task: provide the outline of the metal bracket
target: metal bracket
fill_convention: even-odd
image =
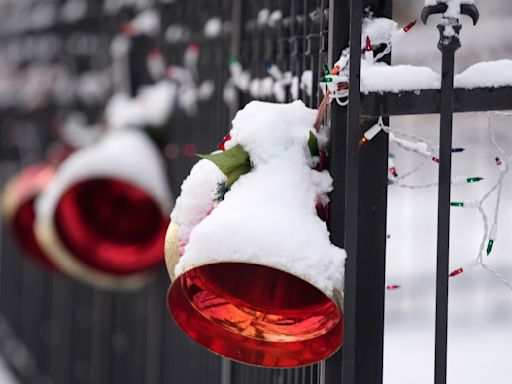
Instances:
[[[473,4],[468,3],[464,4],[460,4],[460,9],[458,12],[450,11],[451,7],[456,6],[451,4],[453,0],[438,0],[437,4],[424,7],[422,11],[421,18],[425,25],[433,14],[442,14],[442,20],[437,26],[440,33],[440,39],[437,47],[443,52],[454,51],[461,47],[459,36],[460,31],[462,27],[459,20],[460,15],[470,16],[475,26],[479,19],[479,12],[477,7]]]
[[[425,6],[422,11],[421,18],[424,24],[426,24],[430,16],[437,14],[445,14],[449,9],[451,0],[438,0],[437,4],[433,5]],[[474,25],[476,25],[479,19],[479,13],[478,8],[473,4],[467,3],[465,4],[460,4],[460,14],[465,15],[471,17]]]
[[[440,39],[438,45],[439,50],[443,52],[448,51],[455,51],[461,47],[461,44],[459,36],[460,31],[462,28],[462,26],[457,18],[443,16],[443,18],[437,27],[439,31],[440,35]]]

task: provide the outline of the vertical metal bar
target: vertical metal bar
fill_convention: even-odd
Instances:
[[[221,364],[221,384],[231,384],[232,380],[232,361],[226,358],[223,358]]]
[[[293,76],[300,76],[296,71],[296,57],[294,51],[294,37],[296,34],[296,25],[297,9],[297,5],[295,0],[290,0],[290,6],[289,11],[290,17],[289,40],[289,69]]]
[[[111,367],[110,354],[112,347],[112,329],[111,325],[112,319],[112,295],[107,292],[95,290],[93,301],[93,325],[91,339],[92,344],[91,349],[91,355],[90,372],[91,382],[97,384],[106,384],[110,382]]]
[[[231,55],[240,59],[242,31],[242,9],[243,5],[242,0],[232,0],[232,12],[231,16],[232,26],[232,30],[230,46],[230,51]],[[233,368],[233,364],[231,360],[224,358],[221,359],[220,382],[222,384],[232,384]],[[229,112],[229,119],[232,119],[240,107],[240,95],[237,93],[237,99],[234,107]]]
[[[446,384],[447,358],[448,299],[449,259],[450,229],[451,172],[452,155],[451,151],[452,147],[453,112],[454,64],[454,58],[455,50],[445,50],[442,56],[442,78],[440,130],[440,152],[438,202],[437,262],[436,279],[435,349],[435,384]]]
[[[348,107],[346,145],[347,150],[346,157],[345,238],[345,246],[348,256],[346,263],[345,282],[345,297],[344,316],[345,324],[343,360],[343,383],[348,384],[356,384],[357,356],[357,309],[358,241],[359,211],[359,146],[358,142],[360,137],[360,48],[362,21],[362,0],[350,0],[350,44],[351,48],[349,90],[350,97]]]
[[[328,36],[329,18],[326,14],[328,7],[328,0],[320,0],[319,4],[320,10],[319,45],[319,54],[317,60],[316,67],[320,75],[322,72],[322,67],[324,63],[327,64],[328,62]],[[320,87],[317,85],[316,90],[315,98],[316,97],[315,105],[319,105],[323,97],[323,93]],[[318,83],[318,77],[317,80]]]
[[[359,149],[359,138],[364,131],[374,124],[373,120],[360,121],[360,56],[362,18],[362,0],[352,0],[350,7],[350,98],[348,108],[346,146],[345,245],[348,255],[346,264],[345,283],[345,328],[342,377],[345,384],[382,384],[383,356],[385,280],[386,224],[387,194],[387,171],[388,139],[386,134],[379,135],[368,145]],[[369,1],[364,5],[376,5],[376,15],[390,17],[392,12],[392,1]]]
[[[331,194],[330,199],[329,227],[331,235],[331,241],[338,246],[344,246],[345,222],[345,186],[346,180],[345,169],[346,149],[345,142],[347,127],[347,110],[334,104],[331,108],[331,135],[330,139],[331,147],[329,154],[329,167],[333,181],[334,193]],[[329,49],[328,56],[329,66],[332,67],[344,48],[348,46],[349,30],[349,3],[345,1],[329,0]],[[325,372],[325,384],[340,384],[342,379],[342,349],[326,361]]]
[[[156,281],[147,289],[146,308],[147,314],[146,333],[147,337],[146,341],[145,384],[157,384],[162,381],[161,366],[163,351],[162,345],[163,323],[162,311],[167,315],[167,311],[162,310],[165,306],[166,297],[164,294],[167,281],[161,278]]]
[[[230,45],[230,54],[240,60],[241,49],[242,31],[243,26],[242,21],[242,7],[243,5],[242,0],[232,0],[232,12],[231,17],[232,25],[232,29]],[[241,94],[237,93],[237,99],[232,110],[229,111],[229,116],[230,120],[233,118],[237,111],[240,107],[240,95]]]
[[[72,359],[71,346],[73,319],[74,285],[68,280],[59,276],[53,278],[53,290],[52,288],[53,297],[51,305],[52,313],[52,318],[55,323],[55,329],[51,330],[57,334],[55,342],[57,346],[51,356],[50,373],[52,380],[55,384],[68,384],[72,382],[72,364],[75,363]]]

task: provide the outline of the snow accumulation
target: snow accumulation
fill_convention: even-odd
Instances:
[[[116,35],[112,40],[110,44],[110,53],[114,59],[121,59],[125,57],[128,53],[130,49],[131,45],[131,40],[123,35]]]
[[[218,37],[222,32],[223,26],[222,19],[218,17],[213,17],[206,21],[203,28],[203,32],[206,37],[210,39]]]
[[[171,215],[171,221],[180,224],[178,236],[180,240],[180,254],[184,254],[184,247],[188,242],[192,229],[202,221],[217,205],[216,197],[219,184],[226,181],[226,177],[214,163],[209,160],[203,159],[198,162],[192,169],[190,173],[181,186],[181,194],[176,201],[176,203]]]
[[[75,148],[81,148],[90,145],[98,140],[102,132],[101,126],[92,125],[88,125],[86,117],[82,112],[72,112],[67,118],[60,133],[61,139],[66,143]]]
[[[131,22],[135,35],[142,34],[146,34],[152,36],[156,35],[160,30],[160,15],[156,10],[152,9],[147,9],[138,14]]]
[[[136,98],[132,98],[124,94],[119,93],[113,96],[107,105],[105,114],[108,125],[113,129],[124,128],[128,126],[156,126],[164,124],[171,115],[174,108],[177,91],[176,86],[173,82],[165,79],[153,85],[141,88]]]
[[[384,63],[376,63],[370,66],[364,59],[361,64],[361,92],[366,94],[372,92],[389,92],[412,91],[423,89],[440,89],[441,81],[440,75],[428,67],[404,65],[391,66]]]
[[[415,143],[407,140],[405,140],[396,136],[392,133],[390,133],[389,136],[391,142],[395,143],[402,148],[406,149],[410,151],[421,155],[425,157],[429,158],[434,155],[432,151],[429,147],[428,144],[423,142],[419,142]]]
[[[475,0],[425,0],[425,6],[433,6],[438,4],[439,3],[446,3],[448,6],[448,8],[444,15],[444,16],[456,18],[460,18],[460,13],[461,11],[460,6],[463,4],[473,4]]]
[[[440,89],[441,83],[441,79],[440,75],[428,67],[404,65],[391,66],[384,63],[376,63],[370,66],[366,61],[362,60],[361,67],[361,92],[367,94],[371,92],[391,92],[412,91],[424,89]],[[455,87],[469,89],[489,87],[496,88],[508,86],[512,86],[512,60],[497,60],[499,61],[485,62],[478,63],[470,67],[463,72],[455,76]]]
[[[327,203],[327,195],[332,189],[332,179],[327,171],[319,172],[310,168],[313,162],[307,144],[316,116],[316,111],[308,108],[298,101],[290,104],[276,104],[260,102],[252,102],[236,114],[230,134],[232,139],[225,144],[226,150],[239,144],[248,152],[252,163],[252,171],[240,177],[226,194],[220,204],[214,201],[217,184],[226,178],[205,160],[199,162],[183,185],[181,195],[171,216],[172,222],[188,227],[178,234],[183,245],[189,240],[175,270],[177,276],[196,266],[220,262],[243,262],[268,265],[298,275],[329,295],[336,289],[342,292],[343,284],[345,252],[331,243],[326,225],[316,214],[316,202]]]
[[[512,60],[497,60],[499,61],[485,62],[478,63],[470,67],[460,74],[455,76],[455,87],[471,89],[485,87],[491,87],[495,88],[507,86],[512,86]]]
[[[306,70],[302,73],[300,83],[300,89],[301,89],[309,96],[311,96],[313,87],[313,75],[311,70]]]
[[[398,24],[394,21],[388,18],[365,18],[363,21],[361,41],[361,48],[364,49],[366,44],[366,40],[367,36],[370,39],[372,46],[376,47],[376,46],[387,43],[391,42],[395,33],[398,29]]]
[[[473,4],[474,2],[474,0],[425,0],[425,6],[429,6],[436,5],[440,2],[451,3],[455,5],[466,4]]]
[[[60,16],[62,20],[68,23],[72,23],[86,16],[88,4],[86,0],[69,0],[61,6]]]
[[[53,182],[38,199],[36,205],[37,221],[46,222],[53,213],[62,194],[73,184],[92,178],[108,177],[132,183],[145,190],[157,202],[164,212],[170,208],[171,194],[168,188],[163,162],[155,145],[142,132],[127,129],[120,131],[114,131],[107,133],[101,141],[72,154],[61,164]]]
[[[136,99],[140,104],[144,111],[144,115],[146,124],[152,126],[156,126],[164,124],[169,118],[173,111],[175,103],[174,103],[177,92],[176,85],[168,80],[162,80],[155,84],[141,88]]]

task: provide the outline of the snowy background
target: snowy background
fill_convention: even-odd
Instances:
[[[437,189],[414,191],[389,188],[388,228],[387,284],[401,284],[401,289],[387,292],[386,301],[385,363],[385,383],[433,383],[434,371],[434,343]],[[450,280],[449,342],[448,383],[453,384],[490,382],[497,383],[510,383],[512,374],[512,292],[481,268],[469,268],[462,274]],[[453,175],[486,177],[481,183],[453,187],[452,200],[468,200],[479,199],[497,179],[494,148],[487,137],[487,114],[461,114],[455,116],[454,131],[454,147],[466,147],[466,152],[454,155]],[[457,73],[478,62],[512,57],[512,41],[508,32],[512,13],[512,2],[500,0],[475,1],[481,12],[480,23],[474,28],[466,18],[461,35],[462,47],[457,54]],[[400,44],[394,47],[393,64],[426,65],[440,73],[441,58],[436,46],[438,41],[437,20],[433,17],[427,26],[418,24]],[[467,266],[476,258],[484,226],[476,210],[454,209],[452,213],[451,252],[451,270]],[[512,175],[507,177],[504,188],[498,239],[491,255],[485,261],[512,281],[512,236],[508,233],[512,223]],[[392,118],[390,126],[438,141],[439,117],[438,115]],[[408,1],[395,1],[396,19],[401,26],[418,17],[423,5],[423,0]],[[495,130],[504,147],[512,150],[512,118],[496,118]],[[391,145],[391,152],[395,154],[397,170],[404,172],[419,162],[419,158]],[[433,162],[409,180],[413,183],[426,183],[437,179],[437,167]]]

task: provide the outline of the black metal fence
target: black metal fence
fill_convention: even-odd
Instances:
[[[115,293],[97,290],[60,276],[52,275],[25,261],[2,228],[0,283],[0,352],[22,381],[28,383],[157,384],[161,383],[276,384],[321,384],[347,383],[376,384],[382,382],[383,350],[388,139],[383,133],[369,146],[359,149],[358,142],[362,132],[380,116],[440,112],[440,106],[449,103],[439,90],[418,93],[359,95],[358,53],[352,57],[349,108],[334,106],[330,110],[331,138],[330,167],[336,191],[331,198],[330,228],[333,242],[346,248],[350,256],[347,261],[345,314],[346,320],[344,349],[325,362],[305,368],[281,370],[262,369],[229,362],[208,352],[188,339],[171,320],[166,307],[167,274],[163,269],[159,278],[143,289],[132,293]],[[257,79],[267,77],[267,65],[274,64],[299,79],[306,70],[311,70],[311,92],[300,88],[299,97],[309,106],[318,107],[321,97],[317,84],[322,72],[322,64],[333,61],[348,44],[359,46],[363,6],[371,6],[378,16],[392,17],[392,0],[330,0],[261,0],[246,2],[239,0],[179,0],[172,2],[156,2],[161,18],[162,32],[155,37],[135,38],[131,58],[131,89],[149,81],[144,59],[149,48],[160,47],[168,64],[181,64],[188,43],[197,42],[200,48],[199,74],[202,80],[211,79],[215,85],[214,97],[200,104],[198,114],[190,117],[182,110],[175,111],[164,134],[156,138],[165,154],[170,145],[180,150],[179,156],[167,162],[171,187],[176,193],[195,161],[193,154],[210,152],[227,132],[233,111],[253,99],[249,91],[238,94],[238,102],[230,107],[223,101],[224,86],[229,79],[228,58],[234,55]],[[54,26],[45,30],[23,32],[23,36],[50,33],[63,37],[77,31],[97,36],[101,48],[94,56],[62,54],[51,59],[69,63],[77,72],[106,65],[109,61],[108,46],[110,39],[133,14],[128,7],[115,16],[103,14],[103,2],[89,2],[89,14],[78,23]],[[7,139],[17,131],[34,130],[43,143],[49,143],[52,121],[58,106],[49,104],[35,114],[7,108],[1,112],[2,160],[21,167],[20,156]],[[455,111],[466,111],[511,108],[511,89],[491,91],[481,89],[455,93]],[[446,350],[446,337],[442,331],[447,321],[442,308],[447,305],[446,272],[440,266],[438,299],[439,305],[436,341],[439,364],[435,383],[443,383],[442,361]],[[223,21],[223,31],[214,37],[205,36],[202,26],[214,16]],[[0,45],[15,44],[21,34],[5,33],[0,37]],[[87,107],[90,119],[98,118],[101,105]],[[446,217],[440,221],[445,231],[439,246],[447,248]],[[450,170],[446,154],[440,158],[444,174]],[[177,27],[177,38],[165,37],[170,26]],[[440,265],[445,265],[448,255],[440,252]],[[440,212],[447,209],[445,200],[440,200]],[[444,177],[441,182],[441,189],[451,180]],[[269,18],[276,10],[275,21],[268,23]],[[8,18],[8,5],[1,13]],[[288,87],[285,100],[292,100]],[[85,106],[71,105],[69,109]]]

